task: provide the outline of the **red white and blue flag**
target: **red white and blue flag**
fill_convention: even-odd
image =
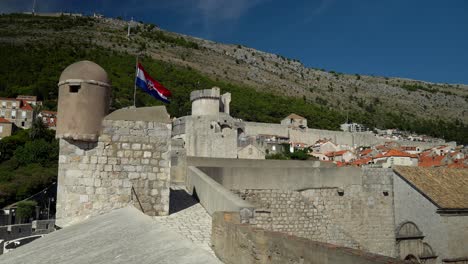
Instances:
[[[144,91],[148,93],[157,99],[162,101],[166,103],[169,103],[168,97],[172,96],[171,95],[171,92],[161,84],[155,80],[144,70],[143,66],[142,66],[139,62],[137,66],[136,79],[135,84]]]

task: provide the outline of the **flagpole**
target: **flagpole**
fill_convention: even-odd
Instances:
[[[133,107],[136,108],[136,80],[138,76],[137,77],[138,69],[138,56],[139,56],[137,53],[136,58],[135,73],[136,75],[134,85],[134,98]]]

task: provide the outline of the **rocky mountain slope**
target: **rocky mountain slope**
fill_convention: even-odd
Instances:
[[[311,104],[317,104],[329,109],[343,113],[369,114],[378,116],[390,113],[395,116],[425,120],[442,120],[459,124],[468,124],[468,85],[456,84],[444,84],[405,79],[348,74],[305,67],[300,61],[289,59],[279,55],[264,52],[236,44],[223,44],[161,30],[157,26],[149,24],[133,23],[131,38],[127,38],[127,21],[103,18],[35,17],[23,15],[2,15],[0,19],[0,43],[12,43],[16,45],[60,41],[67,43],[86,43],[96,45],[111,50],[146,56],[172,64],[193,69],[213,79],[253,88],[258,91],[299,98]]]

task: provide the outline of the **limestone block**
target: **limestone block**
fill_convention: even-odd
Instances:
[[[94,179],[94,186],[96,187],[100,187],[101,185],[101,180],[99,179]]]
[[[130,172],[128,175],[129,179],[138,179],[140,177],[140,173],[134,172]]]
[[[128,143],[122,143],[121,146],[121,148],[125,150],[129,150],[131,147],[129,146],[132,146]]]
[[[131,147],[133,150],[140,150],[141,148],[141,144],[137,143],[133,143]]]
[[[80,203],[87,203],[88,201],[88,195],[80,195],[79,199]]]
[[[157,179],[156,173],[147,173],[148,179],[148,180],[153,181]]]

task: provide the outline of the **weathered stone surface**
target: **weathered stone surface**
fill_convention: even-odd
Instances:
[[[54,263],[80,264],[87,263],[100,264],[117,263],[121,264],[134,263],[142,264],[165,263],[176,263],[180,264],[197,263],[201,264],[220,263],[213,255],[197,246],[184,237],[169,229],[161,223],[156,223],[149,217],[144,215],[134,208],[129,207],[116,210],[106,214],[98,216],[78,224],[50,234],[29,244],[23,246],[9,253],[0,256],[0,263],[18,264],[27,263],[31,264]]]
[[[230,212],[217,212],[213,215],[212,234],[212,242],[215,253],[224,263],[324,263],[332,264],[353,263],[371,264],[372,263],[407,263],[404,261],[379,255],[369,253],[363,250],[353,249],[289,235],[284,233],[267,231],[250,225],[240,224],[241,220],[238,213]]]
[[[387,169],[377,169],[366,169],[362,171],[362,185],[350,185],[343,188],[320,188],[301,191],[262,189],[232,190],[239,195],[256,206],[254,217],[251,223],[256,226],[267,230],[283,232],[289,234],[314,240],[353,248],[364,249],[370,252],[390,256],[395,256],[395,245],[392,182],[392,171]],[[389,192],[386,196],[383,191]]]
[[[132,204],[149,215],[168,215],[169,176],[170,161],[169,154],[171,124],[161,124],[157,122],[148,121],[118,120],[114,118],[103,121],[103,131],[97,143],[91,144],[79,141],[65,140],[60,140],[60,150],[57,209],[57,225],[64,226],[72,224],[93,215],[101,214],[110,210]]]

